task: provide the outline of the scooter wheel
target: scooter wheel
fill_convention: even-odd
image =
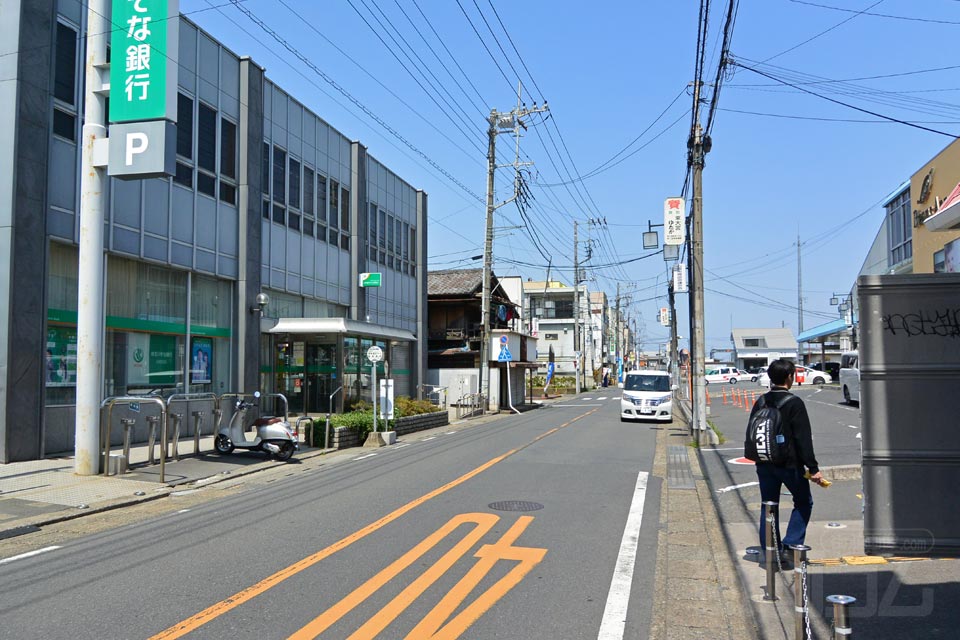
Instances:
[[[214,446],[217,452],[223,454],[229,454],[233,452],[234,446],[231,440],[226,435],[220,434],[215,437]]]
[[[292,457],[295,450],[295,446],[292,442],[287,441],[276,444],[280,447],[280,451],[274,455],[275,459],[279,461],[287,461]]]

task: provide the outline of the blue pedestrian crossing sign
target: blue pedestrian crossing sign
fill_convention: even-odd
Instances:
[[[506,345],[503,345],[499,353],[498,362],[510,362],[513,360],[512,355]]]

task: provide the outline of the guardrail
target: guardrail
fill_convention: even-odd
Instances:
[[[113,407],[117,404],[123,404],[128,405],[146,403],[158,404],[160,408],[160,416],[150,416],[150,418],[160,418],[160,437],[162,444],[160,454],[160,483],[165,482],[165,471],[167,428],[167,405],[162,397],[152,396],[118,396],[106,398],[101,404],[101,410],[107,407],[107,420],[104,428],[103,453],[103,476],[110,476],[110,458],[111,446],[110,442]],[[129,463],[130,432],[135,424],[135,418],[133,423],[124,423],[124,449],[125,463]],[[149,456],[152,464],[154,442],[150,441],[149,446]]]

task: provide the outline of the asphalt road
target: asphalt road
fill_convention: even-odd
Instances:
[[[146,638],[429,637],[507,638],[643,638],[650,628],[660,496],[659,480],[650,476],[656,435],[654,425],[619,423],[619,393],[613,390],[481,425],[456,425],[444,431],[410,435],[391,448],[351,451],[292,464],[163,500],[163,513],[116,513],[89,534],[79,520],[33,540],[35,555],[11,559],[0,542],[0,630],[9,638]],[[28,535],[15,539],[19,549],[31,544]],[[639,535],[624,535],[628,523]]]

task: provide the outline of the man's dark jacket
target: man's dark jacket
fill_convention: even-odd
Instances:
[[[775,387],[763,396],[766,406],[774,407],[775,403],[782,400],[783,394],[790,396],[780,408],[783,432],[791,438],[792,444],[788,447],[787,462],[782,466],[801,469],[807,468],[812,476],[820,470],[813,449],[811,425],[805,405],[801,399],[789,393],[787,389],[780,387]],[[751,419],[758,409],[759,399],[750,412]]]

